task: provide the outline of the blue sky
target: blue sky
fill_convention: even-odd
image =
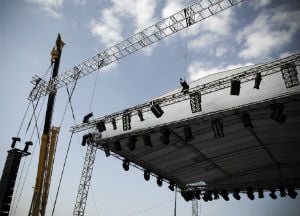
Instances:
[[[297,53],[300,49],[299,37],[300,33],[300,2],[291,0],[245,0],[243,3],[208,19],[127,57],[99,72],[95,72],[79,81],[72,100],[77,123],[81,122],[84,115],[91,111],[98,117],[138,104],[167,92],[179,86],[179,78],[184,77],[188,82],[219,71],[249,64],[259,63]],[[0,134],[1,149],[0,154],[0,169],[2,170],[11,141],[11,136],[16,136],[28,102],[27,97],[32,87],[30,83],[31,77],[35,74],[43,76],[50,64],[50,53],[58,32],[66,43],[63,51],[60,70],[61,73],[136,32],[151,25],[194,2],[190,0],[142,0],[138,1],[128,0],[100,0],[96,1],[78,0],[3,0],[0,4],[1,40],[3,44],[0,55],[1,75],[0,83],[1,97],[0,115],[2,124]],[[165,185],[160,189],[152,178],[149,183],[144,181],[142,172],[133,168],[128,172],[123,171],[120,161],[113,158],[106,158],[103,152],[98,151],[86,211],[87,215],[97,215],[97,207],[100,214],[113,216],[122,215],[154,215],[161,216],[173,214],[174,196]],[[289,198],[273,200],[267,196],[262,200],[249,201],[245,196],[241,201],[232,200],[228,202],[221,200],[201,204],[201,215],[276,215],[300,215],[299,198],[293,201]],[[56,208],[55,215],[67,215],[72,213],[80,178],[85,149],[80,146],[82,134],[77,134],[73,139],[62,185]],[[34,144],[32,156],[23,159],[19,170],[24,166],[18,192],[23,191],[14,215],[23,215],[28,212],[35,178],[38,155],[38,145],[36,132],[32,138],[33,125],[25,132],[32,109],[31,105],[20,134],[22,141],[32,140]],[[58,144],[47,215],[51,212],[61,170],[70,136],[69,128],[75,124],[68,109],[62,125]],[[53,122],[56,127],[60,124],[67,99],[66,89],[62,88],[58,92]],[[178,195],[178,215],[191,215],[191,203],[187,203]],[[43,111],[37,125],[43,125]],[[28,174],[22,191],[27,166]],[[92,97],[95,82],[95,95]]]

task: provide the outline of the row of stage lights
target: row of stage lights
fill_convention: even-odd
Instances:
[[[272,111],[271,118],[280,123],[284,123],[287,117],[283,113],[283,104],[273,104],[271,107]],[[197,92],[190,93],[190,104],[192,112],[193,113],[202,111],[201,102],[201,93]],[[222,119],[216,119],[211,121],[212,125],[216,139],[224,136],[223,131]],[[124,131],[131,130],[131,113],[124,113],[122,117],[123,129]],[[240,91],[240,84],[241,84],[240,80],[234,79],[231,82],[231,86],[230,95],[239,95]],[[164,112],[158,103],[153,102],[150,109],[156,118],[160,118],[164,113]],[[96,127],[100,133],[106,131],[105,120],[100,120],[96,125]],[[189,86],[185,80],[180,79],[180,83],[182,87],[183,94],[187,94],[189,90]],[[260,83],[262,79],[261,77],[261,73],[256,73],[254,88],[259,89]],[[93,116],[93,113],[90,113],[84,116],[83,123],[88,123],[90,118]],[[137,114],[141,121],[145,121],[142,110],[141,110],[137,110]],[[111,122],[114,130],[118,129],[117,128],[116,119],[111,117]],[[244,119],[244,115],[242,118],[243,122],[248,121],[246,124],[249,124],[249,117],[247,115]]]
[[[242,192],[238,189],[233,189],[233,190],[229,192],[228,190],[224,189],[220,191],[215,190],[213,191],[209,191],[211,190],[201,192],[200,190],[181,190],[181,194],[183,198],[187,201],[190,201],[196,199],[200,200],[202,197],[202,200],[206,202],[209,201],[216,200],[220,198],[220,196],[226,201],[230,201],[229,194],[231,193],[234,199],[238,200],[242,199],[240,193]],[[297,196],[297,192],[291,187],[286,188],[283,186],[278,187],[280,197],[286,197],[287,195],[294,200]],[[250,200],[254,200],[255,198],[254,190],[252,187],[248,187],[245,193]],[[269,191],[269,196],[273,199],[277,199],[276,190],[275,188],[271,188]],[[264,191],[261,187],[257,189],[258,198],[264,198]]]

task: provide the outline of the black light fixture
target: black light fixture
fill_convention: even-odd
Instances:
[[[144,170],[144,179],[147,181],[151,180],[150,179],[150,172],[148,170]]]
[[[284,186],[280,186],[279,188],[280,194],[281,197],[285,197],[286,196],[286,192]]]
[[[161,136],[159,138],[162,143],[166,145],[169,145],[170,141],[170,134],[171,134],[168,128],[166,127],[162,127],[161,132],[160,130]]]
[[[104,150],[106,157],[109,157],[110,155],[110,148],[108,143],[107,142],[104,146]]]
[[[122,165],[124,170],[127,171],[129,170],[129,166],[130,162],[128,159],[124,159],[123,162],[123,164]]]
[[[143,113],[141,109],[137,110],[138,117],[140,118],[140,121],[144,121]]]
[[[116,122],[115,118],[112,118],[111,121],[113,126],[113,130],[116,130],[117,128]]]
[[[255,79],[255,83],[253,88],[258,89],[259,89],[260,84],[262,79],[261,73],[257,73]]]
[[[115,153],[116,152],[118,152],[122,150],[121,145],[119,140],[115,140],[117,141],[114,141],[113,145]]]
[[[219,194],[217,190],[214,190],[213,192],[214,200],[220,199],[219,198]]]
[[[211,123],[215,138],[220,138],[224,137],[223,124],[223,120],[218,118],[213,120],[212,119]]]
[[[258,198],[261,198],[259,199],[264,198],[264,192],[262,188],[258,188]]]
[[[199,112],[203,111],[202,110],[201,103],[201,93],[199,92],[194,92],[189,94],[190,98],[190,105],[192,113]]]
[[[196,189],[194,193],[194,197],[198,200],[202,199],[201,198],[201,191],[198,189]]]
[[[240,80],[239,80],[233,79],[235,80],[231,80],[231,87],[230,94],[233,95],[237,95],[237,97],[240,93]]]
[[[135,146],[137,139],[135,136],[131,136],[128,138],[127,147],[132,151],[136,148],[136,144]]]
[[[212,194],[213,193],[209,190],[205,192],[203,196],[206,196],[206,198],[208,201],[212,201],[213,199]]]
[[[123,131],[131,130],[131,117],[130,113],[124,113],[122,117],[123,127]]]
[[[241,198],[240,194],[239,196],[240,190],[238,189],[234,189],[233,192],[233,196],[236,200],[240,200]]]
[[[284,123],[286,121],[286,117],[283,113],[284,107],[284,105],[280,103],[275,104],[271,105],[271,108],[273,111],[270,117],[275,121],[279,123]]]
[[[150,135],[144,135],[143,137],[143,141],[145,146],[151,146],[149,147],[153,146]]]
[[[241,117],[243,124],[245,128],[253,128],[251,117],[249,113],[245,111],[245,113],[244,111]]]
[[[21,138],[17,137],[12,137],[12,141],[11,148],[15,148],[16,142],[20,142],[21,140]]]
[[[250,200],[254,200],[255,198],[254,194],[253,189],[252,187],[248,187],[247,190],[246,195],[247,193],[247,195]]]
[[[26,143],[25,141],[25,146],[23,152],[28,152],[29,146],[33,145],[33,142],[31,141],[27,141]]]
[[[222,190],[221,190],[220,194],[225,201],[229,201],[228,192],[228,191],[224,189]]]
[[[83,135],[83,136],[81,145],[84,146],[85,146],[87,141],[93,138],[93,134],[91,133],[90,133]]]
[[[160,188],[162,186],[163,182],[161,177],[159,175],[157,178],[157,184]]]
[[[96,125],[97,128],[100,133],[106,130],[106,128],[104,120],[100,120]]]
[[[84,116],[82,124],[83,123],[88,123],[89,122],[89,118],[90,118],[93,116],[93,112],[90,113]]]
[[[174,182],[170,182],[168,188],[172,191],[174,191],[174,184],[175,186]]]
[[[160,118],[162,116],[164,112],[158,103],[154,103],[151,107],[152,108],[150,108],[152,112],[155,116],[156,118]]]
[[[289,196],[293,199],[295,199],[297,196],[297,192],[292,188],[290,187],[287,189],[288,195]]]
[[[270,192],[269,196],[273,199],[277,199],[277,195],[275,194],[276,190],[274,189],[270,189]]]
[[[193,138],[194,140],[193,134],[192,136],[192,131],[190,126],[185,126],[184,129],[185,141],[188,142],[190,142]]]
[[[189,85],[187,83],[184,79],[180,78],[180,83],[182,87],[181,93],[182,91],[184,94],[188,93],[189,89]]]

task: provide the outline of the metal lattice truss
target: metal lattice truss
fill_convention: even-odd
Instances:
[[[98,54],[88,59],[76,66],[63,73],[54,80],[47,82],[35,75],[31,82],[34,86],[28,98],[29,100],[33,101],[47,94],[55,89],[60,88],[76,80],[102,68],[126,56],[152,44],[173,34],[220,12],[237,4],[244,0],[201,0],[189,6],[167,18],[135,34]]]
[[[250,81],[255,80],[256,74],[260,73],[262,77],[270,75],[276,73],[281,73],[281,69],[283,65],[289,64],[300,65],[300,53],[296,54],[288,57],[264,64],[258,65],[247,70],[239,73],[203,84],[190,89],[189,94],[185,94],[181,92],[179,92],[162,97],[159,98],[154,101],[147,102],[130,108],[126,109],[126,113],[131,113],[131,117],[138,114],[138,110],[142,110],[144,112],[150,111],[151,106],[153,102],[158,103],[162,107],[166,106],[186,100],[189,100],[191,95],[198,92],[202,95],[208,94],[217,91],[227,88],[229,88],[231,84],[231,80],[236,79],[240,80],[241,83],[249,82]],[[124,111],[120,111],[91,121],[87,123],[76,125],[71,128],[71,131],[78,132],[96,127],[96,125],[99,121],[103,121],[108,124],[113,119],[121,119],[124,114]]]
[[[73,213],[74,216],[83,216],[85,211],[86,203],[88,197],[88,193],[90,185],[92,173],[94,165],[97,148],[97,144],[96,146],[94,142],[88,142],[87,152],[86,152],[84,164],[82,172],[78,191],[75,205]]]

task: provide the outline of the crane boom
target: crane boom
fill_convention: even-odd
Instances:
[[[104,67],[126,56],[150,45],[171,35],[211,16],[235,5],[243,1],[244,0],[201,0],[193,4],[149,27],[137,33],[109,48],[68,70],[54,79],[48,82],[41,80],[41,78],[35,75],[32,80],[31,83],[35,85],[28,98],[31,102],[43,96],[45,96],[54,90],[62,87],[72,82]]]

